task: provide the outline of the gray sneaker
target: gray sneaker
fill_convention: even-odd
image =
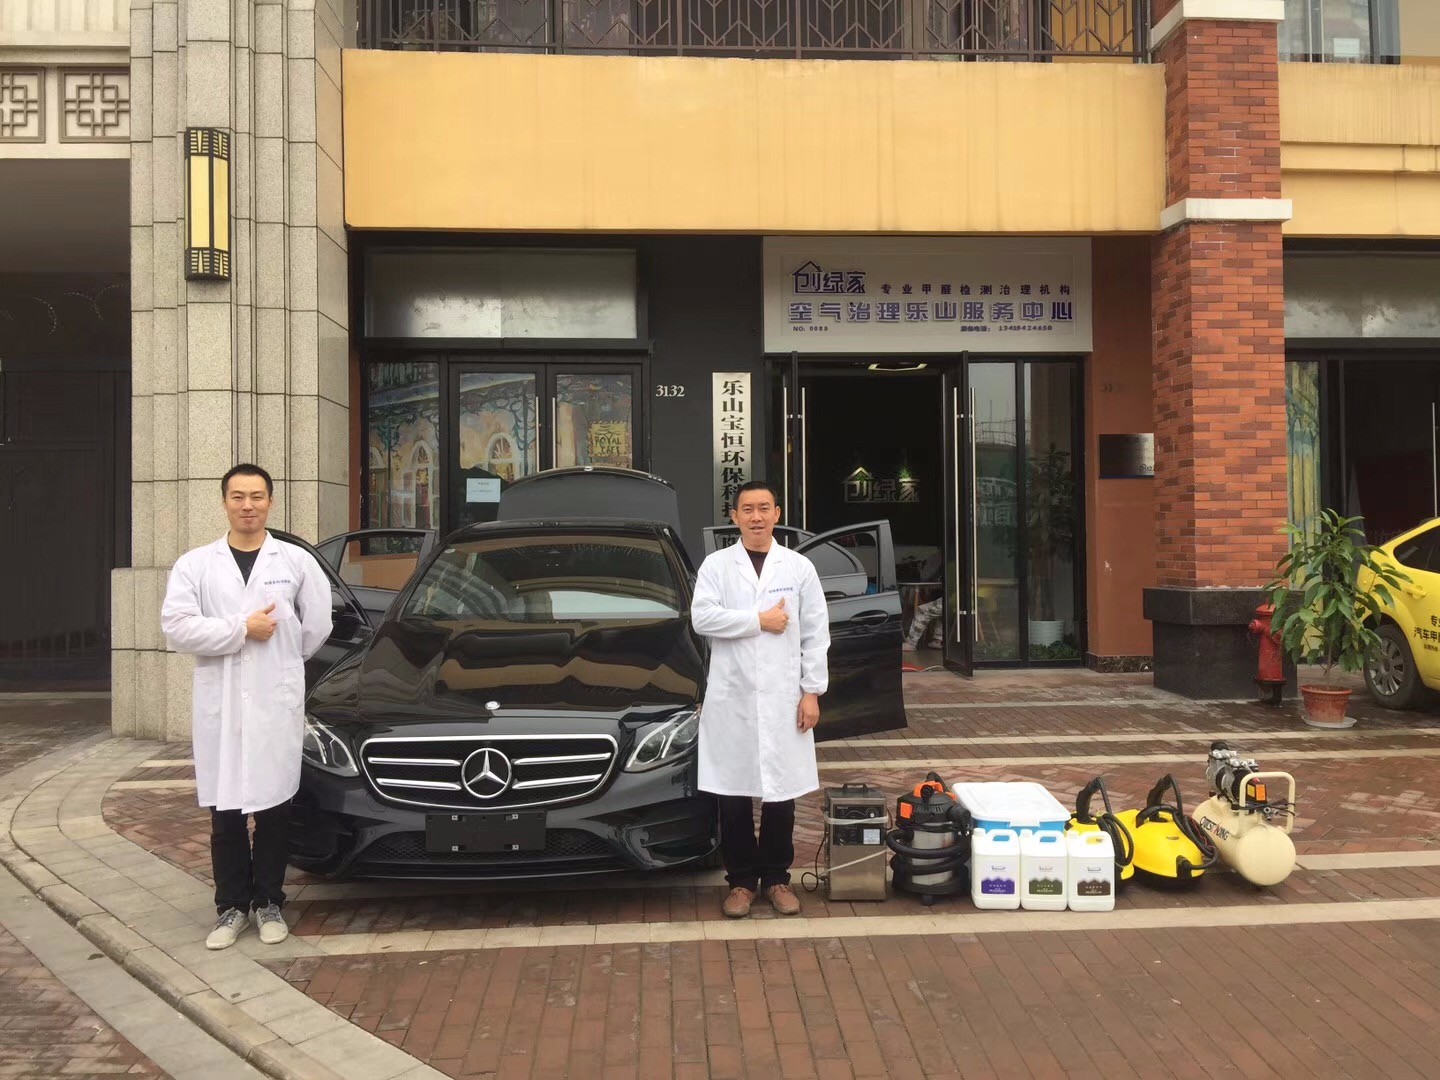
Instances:
[[[256,910],[256,914],[259,936],[263,943],[273,945],[283,941],[289,936],[289,929],[278,905],[271,904]]]
[[[208,936],[205,943],[208,950],[221,950],[232,946],[249,924],[249,917],[247,913],[231,907],[220,915],[213,929]]]

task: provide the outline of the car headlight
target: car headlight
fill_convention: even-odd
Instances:
[[[307,716],[302,743],[302,758],[310,765],[337,776],[348,777],[360,775],[355,760],[344,740],[323,723]]]
[[[700,709],[678,714],[645,734],[638,743],[625,768],[631,772],[645,771],[674,761],[692,752],[698,742]]]

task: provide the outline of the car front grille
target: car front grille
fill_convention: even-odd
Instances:
[[[368,781],[377,796],[394,803],[448,810],[485,810],[548,805],[586,797],[601,788],[613,771],[618,751],[617,741],[609,735],[539,736],[478,735],[449,737],[381,737],[368,740],[361,747],[361,763]]]

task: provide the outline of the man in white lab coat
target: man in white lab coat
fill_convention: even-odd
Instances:
[[[211,851],[218,921],[205,942],[210,949],[228,948],[248,925],[253,908],[261,941],[274,944],[289,936],[283,914],[289,804],[299,785],[305,688],[304,663],[332,633],[331,587],[319,563],[302,548],[278,540],[265,530],[273,498],[273,482],[264,468],[244,463],[228,471],[221,484],[230,529],[226,537],[183,554],[171,571],[162,612],[162,628],[172,649],[195,655],[192,737],[199,805],[211,809]],[[253,850],[246,815],[255,820]]]
[[[821,585],[811,561],[774,542],[773,533],[780,516],[777,492],[765,482],[753,481],[740,488],[730,517],[741,533],[741,542],[707,556],[698,574],[691,616],[696,631],[711,639],[712,649],[699,735],[699,788],[718,796],[723,854],[730,891],[723,903],[724,914],[735,919],[746,916],[762,892],[779,914],[797,915],[801,905],[790,884],[796,797],[819,788],[813,731],[819,719],[819,697],[827,690],[828,610]],[[759,834],[755,834],[753,798],[762,799]]]

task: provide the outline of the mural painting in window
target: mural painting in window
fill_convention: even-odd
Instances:
[[[440,519],[438,471],[439,403],[438,365],[432,362],[385,362],[367,366],[366,440],[368,445],[365,520],[366,527],[437,527]]]
[[[631,375],[623,374],[561,374],[556,376],[557,404],[556,467],[585,466],[633,467],[633,391]]]
[[[538,470],[538,454],[536,412],[538,389],[536,376],[532,373],[478,371],[465,373],[460,379],[459,426],[459,463],[462,474],[467,480],[500,480],[504,486]]]

